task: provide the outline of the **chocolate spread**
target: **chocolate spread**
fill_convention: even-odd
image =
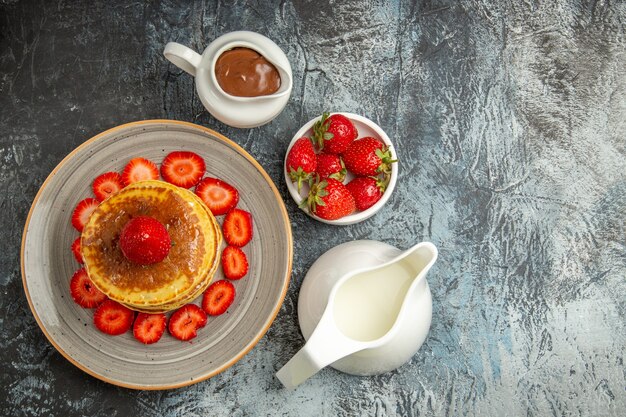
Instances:
[[[239,47],[226,51],[219,56],[215,68],[215,75],[220,86],[225,92],[234,96],[247,97],[253,97],[273,94],[280,88],[281,82],[280,76],[275,66],[273,65],[257,52],[249,48]]]

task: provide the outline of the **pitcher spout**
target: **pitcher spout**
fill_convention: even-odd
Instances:
[[[332,315],[332,308],[327,308],[315,330],[303,348],[298,351],[275,375],[285,387],[292,390],[325,367],[340,359],[369,347],[367,343],[356,341],[346,337],[335,325]]]
[[[404,259],[407,264],[412,268],[415,274],[416,280],[423,279],[436,261],[438,256],[438,251],[435,245],[429,242],[421,242],[403,252],[397,261]]]

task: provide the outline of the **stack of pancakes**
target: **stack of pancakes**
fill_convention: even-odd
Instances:
[[[209,285],[218,266],[220,246],[222,241],[221,230],[214,216],[201,200],[192,192],[161,181],[140,181],[128,186],[101,203],[90,217],[82,232],[81,239],[81,251],[87,273],[95,286],[110,298],[136,311],[154,313],[173,310],[191,301],[203,293]],[[155,218],[166,226],[173,245],[164,261],[149,265],[138,265],[125,258],[118,243],[121,230],[129,220],[138,216],[147,216]]]

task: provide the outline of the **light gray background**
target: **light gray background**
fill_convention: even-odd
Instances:
[[[0,0],[0,352],[0,415],[181,416],[228,415],[352,416],[485,415],[497,416],[624,415],[626,407],[625,345],[626,201],[626,3],[614,1],[472,1],[386,2],[382,1],[182,2],[78,2]],[[285,303],[269,332],[249,354],[226,372],[194,386],[166,392],[140,392],[114,387],[82,373],[53,349],[39,329],[25,301],[19,270],[19,244],[28,208],[45,177],[66,154],[93,135],[124,122],[153,118],[170,118],[194,122],[218,130],[247,149],[271,175],[286,202],[293,225],[295,255],[292,282]],[[434,297],[433,327],[426,343],[407,365],[379,377],[357,378],[327,368],[293,393],[283,390],[273,375],[302,345],[296,314],[298,290],[308,268],[320,254],[339,243],[364,238],[384,241],[403,249],[425,239],[438,245],[441,258],[428,277]],[[399,153],[401,177],[387,206],[372,219],[354,226],[334,227],[315,222],[297,210],[282,182],[282,161],[287,143],[300,126],[325,110],[354,112],[374,120],[390,135]],[[161,54],[166,41],[174,40],[200,50],[220,34],[239,29],[255,30],[273,39],[288,55],[294,74],[294,92],[284,112],[270,124],[256,129],[233,129],[218,122],[205,111],[195,94],[192,78],[168,63]]]

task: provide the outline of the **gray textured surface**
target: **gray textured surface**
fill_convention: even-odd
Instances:
[[[192,3],[126,2],[105,3],[2,0],[0,6],[0,348],[3,354],[0,377],[0,415],[100,416],[289,415],[299,416],[416,415],[624,415],[626,407],[625,347],[626,343],[626,133],[626,4],[612,1],[562,1],[377,2],[335,2],[330,7],[313,2]],[[171,118],[195,122],[215,129],[244,146],[266,168],[288,203],[295,241],[294,269],[289,294],[273,326],[256,348],[229,370],[205,382],[187,388],[164,392],[138,392],[110,386],[86,375],[62,358],[44,338],[26,304],[19,272],[19,241],[29,205],[47,174],[71,150],[96,133],[123,122],[149,118]],[[327,368],[295,392],[283,391],[273,374],[302,344],[296,317],[297,291],[309,265],[328,248],[356,238],[377,239],[405,248],[417,241],[430,240],[440,248],[440,260],[428,277],[434,297],[433,325],[427,342],[408,364],[390,374],[358,379]],[[311,221],[290,202],[280,171],[285,145],[301,125],[325,109],[358,113],[375,120],[394,139],[402,165],[397,189],[386,207],[370,220],[355,226],[336,228]],[[247,130],[232,129],[210,118],[195,95],[192,79],[166,62],[160,52],[170,39],[200,49],[219,34],[240,29],[259,31],[277,42],[289,56],[294,74],[294,93],[285,111],[268,126]]]

